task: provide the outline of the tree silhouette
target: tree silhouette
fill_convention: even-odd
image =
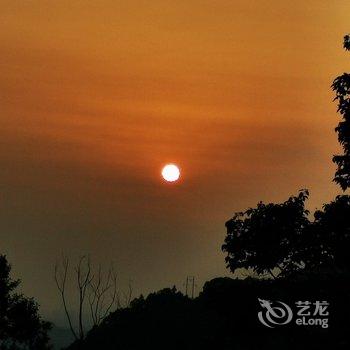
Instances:
[[[33,350],[42,350],[51,349],[49,343],[48,332],[51,328],[51,324],[42,320],[38,312],[38,305],[33,299],[25,297],[21,294],[14,293],[20,282],[19,280],[12,280],[10,276],[11,268],[5,256],[0,254],[0,350],[18,350],[22,349]]]
[[[338,112],[341,114],[342,118],[335,130],[338,134],[338,140],[343,149],[343,155],[335,155],[333,158],[333,162],[337,164],[337,169],[335,175],[334,181],[341,186],[344,191],[350,187],[350,73],[343,73],[334,80],[332,87],[336,94],[335,98],[338,102]],[[348,51],[350,50],[350,35],[345,35],[343,47]]]
[[[312,227],[314,234],[312,238],[313,242],[318,242],[317,248],[310,252],[309,256],[313,258],[313,262],[319,261],[321,266],[325,265],[334,269],[344,271],[350,271],[350,260],[349,256],[350,248],[350,196],[345,195],[341,196],[337,196],[335,200],[323,206],[323,210],[316,211],[314,215],[316,217]],[[317,250],[317,258],[312,254]]]
[[[223,251],[227,253],[226,262],[228,267],[233,272],[239,268],[251,269],[260,275],[269,273],[273,278],[287,275],[299,269],[304,266],[303,255],[304,248],[302,244],[305,229],[310,223],[308,219],[308,212],[305,208],[305,202],[309,194],[307,190],[301,190],[298,196],[290,197],[286,202],[278,204],[271,203],[269,204],[259,203],[256,208],[251,208],[243,212],[236,213],[233,218],[226,222],[227,234],[225,239],[225,243],[222,247]]]
[[[91,319],[91,323],[93,327],[98,326],[108,315],[114,306],[119,307],[120,303],[119,296],[117,290],[117,276],[112,265],[105,276],[100,265],[97,272],[98,273],[94,274],[91,264],[90,258],[85,256],[80,257],[79,261],[75,267],[76,286],[78,291],[78,299],[77,303],[78,309],[78,326],[74,327],[72,320],[71,313],[68,308],[67,296],[66,295],[67,282],[69,271],[69,258],[62,256],[61,264],[57,263],[55,265],[54,278],[61,297],[64,310],[70,330],[75,340],[79,341],[83,340],[85,336],[84,315],[84,309],[88,301]],[[129,284],[130,300],[132,291]]]

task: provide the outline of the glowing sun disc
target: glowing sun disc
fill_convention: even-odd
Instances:
[[[180,176],[180,171],[178,167],[174,164],[166,164],[168,165],[164,166],[161,173],[164,180],[169,182],[173,182],[178,180]]]

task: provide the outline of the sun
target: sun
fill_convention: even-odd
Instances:
[[[180,177],[180,170],[178,166],[174,164],[168,164],[164,166],[161,173],[164,180],[168,182],[173,182],[177,181]]]

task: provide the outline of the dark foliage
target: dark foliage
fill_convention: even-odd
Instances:
[[[343,154],[333,156],[333,162],[337,164],[337,168],[334,181],[339,184],[344,191],[350,187],[350,73],[344,73],[335,79],[332,85],[332,88],[336,94],[335,99],[338,103],[338,111],[342,118],[342,120],[335,129],[338,134],[338,140],[343,148]],[[347,34],[344,38],[344,47],[346,50],[350,50],[350,36]]]
[[[302,244],[305,228],[309,225],[308,212],[305,208],[305,202],[308,197],[308,190],[301,190],[298,196],[290,197],[286,202],[278,204],[271,203],[269,204],[259,203],[256,208],[251,208],[241,213],[236,213],[233,218],[226,222],[227,234],[222,250],[227,253],[226,262],[232,272],[239,268],[251,269],[259,274],[269,273],[274,277],[278,274],[284,276],[297,270],[304,264],[303,257],[304,245]]]
[[[314,240],[318,243],[320,248],[318,255],[314,257],[314,261],[324,262],[326,265],[338,270],[349,271],[350,269],[350,196],[346,195],[341,196],[337,196],[336,199],[328,204],[324,205],[323,210],[317,211],[315,214],[314,228],[313,229],[315,233]]]
[[[17,280],[12,280],[10,276],[11,267],[4,255],[0,255],[0,350],[43,350],[50,349],[49,343],[48,332],[51,327],[50,323],[43,321],[38,313],[38,305],[33,299],[27,298],[20,294],[16,294],[15,290],[18,286],[20,282]]]
[[[305,208],[305,201],[308,197],[308,191],[301,191],[298,196],[289,198],[286,202],[279,204],[269,204],[259,203],[256,208],[252,208],[243,213],[239,213],[226,223],[227,233],[223,249],[227,254],[226,260],[228,268],[233,272],[239,268],[251,269],[260,275],[268,272],[275,277],[285,277],[302,270],[309,271],[325,270],[340,271],[350,271],[350,196],[337,196],[335,200],[323,206],[323,209],[315,212],[313,222],[308,219],[308,212]]]

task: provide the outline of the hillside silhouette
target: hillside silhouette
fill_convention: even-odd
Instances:
[[[297,349],[345,349],[349,347],[348,325],[350,285],[348,276],[342,276],[324,272],[322,274],[300,275],[292,279],[271,280],[218,278],[207,282],[199,296],[194,299],[189,299],[174,288],[162,290],[151,294],[146,298],[141,297],[134,300],[129,308],[118,310],[110,314],[100,326],[91,330],[84,341],[72,345],[67,349],[138,349],[142,348],[153,349]],[[303,327],[292,325],[268,329],[258,321],[259,298],[282,300],[291,304],[296,300],[328,300],[332,306],[329,321],[329,328],[311,327]]]

